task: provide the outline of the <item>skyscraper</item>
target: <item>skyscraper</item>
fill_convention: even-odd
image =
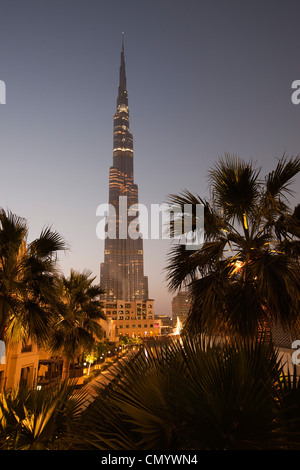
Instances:
[[[100,282],[106,293],[103,297],[108,301],[115,301],[120,299],[127,301],[148,300],[148,278],[144,276],[143,255],[143,241],[138,231],[138,221],[137,214],[129,215],[128,209],[138,203],[138,187],[134,182],[133,155],[133,138],[129,128],[129,114],[124,51],[124,40],[122,36],[121,64],[119,74],[119,81],[116,113],[114,114],[113,135],[113,164],[109,172],[109,206],[114,209],[108,215],[108,221],[112,220],[115,225],[115,235],[105,238],[104,253],[104,261],[101,265]],[[129,236],[128,226],[136,226],[135,237]]]

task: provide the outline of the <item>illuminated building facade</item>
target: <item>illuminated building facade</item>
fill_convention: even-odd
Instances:
[[[154,303],[153,299],[149,299],[142,301],[131,301],[118,300],[113,302],[105,301],[103,311],[112,324],[114,330],[115,336],[119,337],[121,336],[136,337],[144,339],[160,336],[161,332],[161,321],[154,316]]]
[[[124,41],[122,40],[121,60],[116,113],[114,115],[113,138],[113,164],[109,172],[109,207],[113,207],[114,211],[109,213],[107,217],[108,224],[114,217],[115,237],[106,237],[104,248],[104,261],[101,265],[100,274],[100,282],[106,293],[102,298],[109,302],[115,302],[121,299],[125,302],[144,301],[148,299],[148,278],[144,276],[143,255],[143,241],[138,231],[138,221],[137,214],[129,215],[128,208],[138,203],[138,187],[134,182],[133,157],[133,138],[129,128],[128,94],[126,84],[124,49]],[[136,225],[135,237],[128,236],[128,226]]]

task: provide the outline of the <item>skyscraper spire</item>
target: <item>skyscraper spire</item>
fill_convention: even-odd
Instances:
[[[118,90],[117,107],[121,106],[122,105],[128,106],[128,95],[126,87],[126,77],[125,64],[124,43],[124,33],[122,33],[122,43],[121,58],[121,62],[119,74],[119,85]]]

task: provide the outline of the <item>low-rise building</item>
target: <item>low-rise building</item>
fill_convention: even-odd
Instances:
[[[157,337],[161,335],[161,320],[155,318],[154,313],[154,299],[132,301],[118,300],[113,302],[107,301],[103,301],[103,311],[107,317],[108,321],[111,321],[111,329],[114,333],[115,337],[122,336],[146,338]]]

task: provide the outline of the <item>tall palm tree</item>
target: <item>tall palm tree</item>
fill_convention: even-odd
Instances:
[[[260,175],[261,170],[251,162],[244,162],[240,158],[226,154],[209,172],[209,182],[211,190],[210,201],[186,191],[181,194],[169,196],[171,203],[183,209],[185,204],[202,204],[204,208],[204,244],[193,250],[179,243],[170,249],[168,265],[166,269],[170,289],[174,291],[184,286],[188,289],[191,299],[191,308],[185,328],[190,332],[208,331],[227,332],[249,336],[256,335],[259,329],[278,321],[282,327],[288,330],[296,328],[299,321],[300,293],[299,248],[299,206],[292,212],[288,205],[287,195],[291,194],[290,185],[293,179],[300,171],[300,157],[287,159],[284,155],[278,162],[276,168],[262,179]],[[197,221],[194,214],[192,222],[194,228]]]
[[[62,302],[60,309],[60,314],[56,322],[53,327],[51,343],[51,351],[58,352],[65,358],[63,372],[64,377],[68,377],[70,363],[78,356],[84,352],[87,353],[91,352],[97,341],[103,337],[103,329],[99,322],[100,318],[106,320],[106,316],[103,312],[100,296],[103,292],[101,286],[93,284],[95,277],[91,277],[91,271],[84,271],[80,273],[72,269],[69,277],[62,276],[60,280],[60,290]]]
[[[28,224],[26,220],[8,211],[1,209],[0,214],[0,339],[8,341],[32,338],[39,344],[47,341],[50,325],[59,300],[57,295],[56,282],[58,274],[57,256],[59,252],[67,249],[67,245],[61,236],[49,227],[44,228],[38,238],[28,244]]]

